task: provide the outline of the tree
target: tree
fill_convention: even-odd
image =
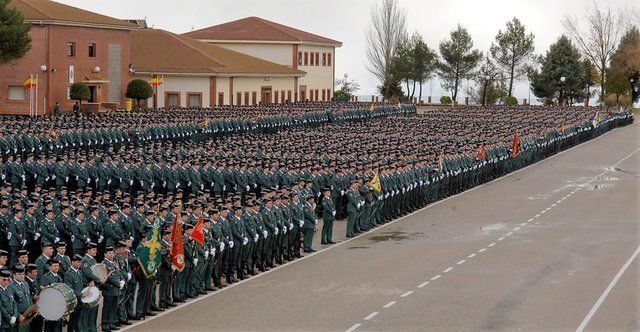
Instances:
[[[151,98],[153,95],[153,89],[147,81],[139,79],[135,79],[130,81],[127,87],[126,96],[127,98],[131,98],[136,100],[138,108],[140,108],[140,100]]]
[[[415,84],[417,83],[419,87],[419,92],[418,101],[422,100],[422,87],[425,81],[429,79],[435,68],[437,56],[434,50],[428,47],[419,33],[415,33],[412,37],[413,53],[412,51],[413,63],[414,65],[412,79],[414,83],[414,89],[411,94],[411,100],[414,96]]]
[[[414,60],[412,55],[413,49],[412,41],[405,35],[397,42],[395,53],[390,65],[390,73],[393,79],[403,82],[406,86],[407,95],[411,95],[410,85],[413,76]]]
[[[347,101],[351,100],[352,95],[357,92],[360,88],[358,83],[354,80],[349,78],[348,74],[344,73],[343,79],[336,80],[336,87],[340,87],[334,92],[334,100]]]
[[[457,96],[460,83],[465,78],[470,78],[470,75],[477,66],[482,56],[482,52],[473,49],[473,42],[467,30],[460,25],[458,25],[456,30],[451,31],[450,40],[441,42],[439,46],[441,61],[438,62],[438,68],[437,72],[441,79],[441,85],[446,90],[451,90],[453,102],[457,102]]]
[[[526,34],[524,25],[515,17],[507,23],[506,31],[500,30],[496,36],[495,41],[490,48],[490,52],[497,65],[502,69],[509,81],[508,92],[508,96],[512,96],[514,80],[519,78],[525,75],[527,70],[527,65],[534,51],[534,33]]]
[[[500,69],[496,67],[490,57],[486,56],[482,65],[472,76],[473,82],[474,80],[477,86],[468,88],[467,93],[473,101],[484,106],[488,104],[493,104],[500,99],[504,99],[506,92],[504,85],[503,75]]]
[[[545,55],[538,58],[541,68],[531,70],[530,77],[531,88],[535,96],[542,99],[554,98],[557,94],[560,105],[567,96],[570,100],[579,99],[584,96],[585,84],[584,66],[580,59],[580,52],[571,42],[568,37],[561,35],[555,43],[551,45]]]
[[[69,95],[71,100],[75,100],[79,102],[81,104],[83,100],[89,100],[91,97],[91,93],[89,88],[86,84],[82,83],[75,83],[70,87],[70,91]]]
[[[22,13],[15,8],[9,8],[8,4],[11,0],[0,0],[0,64],[5,64],[21,58],[31,49],[31,39],[29,34],[32,25],[25,21]]]
[[[637,101],[639,96],[638,89],[640,85],[640,33],[635,26],[631,26],[622,37],[619,45],[612,57],[608,72],[607,82],[606,86],[609,92],[616,95],[617,102],[620,95],[630,92],[632,102]],[[615,91],[609,90],[614,89]]]
[[[587,28],[583,30],[579,27],[576,17],[565,16],[562,22],[569,35],[584,56],[588,58],[595,66],[598,72],[600,79],[600,100],[604,101],[607,65],[608,65],[620,39],[621,31],[624,25],[624,21],[621,16],[612,12],[610,8],[602,11],[594,2],[594,7],[586,11]]]
[[[381,0],[381,3],[373,7],[370,14],[371,21],[366,34],[367,46],[367,57],[369,61],[368,69],[381,83],[380,90],[387,92],[394,91],[394,86],[398,81],[391,76],[391,63],[395,55],[396,47],[400,39],[406,35],[406,13],[399,5],[397,0]],[[383,94],[384,99],[391,96]]]

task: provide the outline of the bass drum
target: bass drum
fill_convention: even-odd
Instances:
[[[88,307],[92,308],[97,306],[102,302],[103,298],[100,291],[97,287],[85,287],[82,291],[83,294],[87,292],[88,294],[87,296],[82,298],[81,301],[83,303]]]
[[[107,279],[109,275],[108,270],[105,264],[99,263],[98,264],[94,264],[91,268],[92,272],[100,281],[102,283],[106,282]]]
[[[77,304],[77,299],[71,288],[67,285],[63,283],[54,283],[42,290],[40,294],[40,298],[37,304],[38,310],[44,319],[52,321],[58,320],[72,312]]]

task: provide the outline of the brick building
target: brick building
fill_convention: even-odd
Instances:
[[[88,85],[91,91],[91,100],[84,106],[92,109],[103,108],[110,108],[124,105],[126,86],[131,79],[130,64],[130,31],[137,28],[136,24],[87,11],[48,0],[12,0],[8,6],[18,8],[32,25],[30,33],[32,40],[32,47],[25,57],[7,65],[0,65],[0,114],[29,114],[29,93],[23,88],[23,81],[31,75],[38,75],[38,100],[34,103],[39,114],[50,113],[57,100],[63,110],[70,110],[75,102],[68,99],[68,89],[73,83],[82,82]]]

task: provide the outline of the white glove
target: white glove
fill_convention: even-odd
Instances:
[[[73,234],[71,237],[71,241],[74,242],[75,241],[75,237]]]
[[[221,242],[219,246],[220,250],[220,252],[223,252],[225,248],[225,243],[223,242]]]
[[[209,252],[210,252],[210,254],[212,257],[212,259],[215,255],[216,250],[215,248],[211,248]]]
[[[132,237],[129,238],[132,243],[134,239],[133,237]]]
[[[292,230],[294,225],[292,224],[294,223],[289,223],[289,230]]]
[[[210,253],[209,251],[205,251],[204,254],[205,259],[207,259]]]
[[[198,262],[198,258],[194,258],[193,261],[194,266],[197,266]]]
[[[268,237],[268,233],[265,229],[265,231],[263,231],[263,237],[266,239]]]
[[[119,288],[122,289],[124,287],[125,283],[125,281],[124,280],[120,280],[119,283]]]
[[[260,235],[256,234],[254,236],[254,242],[257,242],[259,238],[259,236]]]
[[[282,231],[284,235],[285,234],[287,233],[287,227],[284,227]]]
[[[65,181],[68,182],[69,181],[69,177],[67,176],[66,175]]]
[[[103,236],[99,236],[98,243],[101,243],[103,241],[104,237]]]
[[[59,237],[56,237],[54,241],[56,243],[60,240]]]
[[[23,239],[21,242],[23,247],[24,246],[25,246],[27,242],[26,239]]]
[[[277,227],[274,229],[274,234],[277,235],[278,235],[279,231]]]
[[[233,248],[234,246],[234,241],[229,241],[229,248]]]
[[[304,223],[303,219],[302,221],[301,219],[299,222],[299,227],[303,227]]]
[[[248,191],[250,190],[250,186],[248,184],[246,187],[247,192]]]
[[[332,214],[335,218],[336,212],[337,211],[334,211],[333,210]]]
[[[245,237],[243,239],[243,246],[247,244],[248,243],[248,239],[249,238]]]
[[[130,280],[132,276],[130,272],[128,272],[127,275],[127,280]]]
[[[16,317],[14,316],[12,316],[10,320],[10,324],[12,325],[15,324],[16,320]]]
[[[13,233],[9,232],[8,231],[7,238],[9,241],[10,239],[12,235],[12,234]]]
[[[86,243],[89,243],[91,241],[90,238],[87,238],[86,241]]]
[[[130,180],[129,183],[131,185],[133,185],[133,180]]]

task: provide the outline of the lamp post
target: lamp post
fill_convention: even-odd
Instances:
[[[559,106],[563,106],[564,94],[564,84],[565,86],[566,77],[562,76],[560,79],[560,85],[561,85],[560,89],[560,93]]]
[[[635,82],[633,78],[630,78],[629,80],[631,87],[631,103],[633,107],[634,99],[636,93],[634,85],[634,81]]]

